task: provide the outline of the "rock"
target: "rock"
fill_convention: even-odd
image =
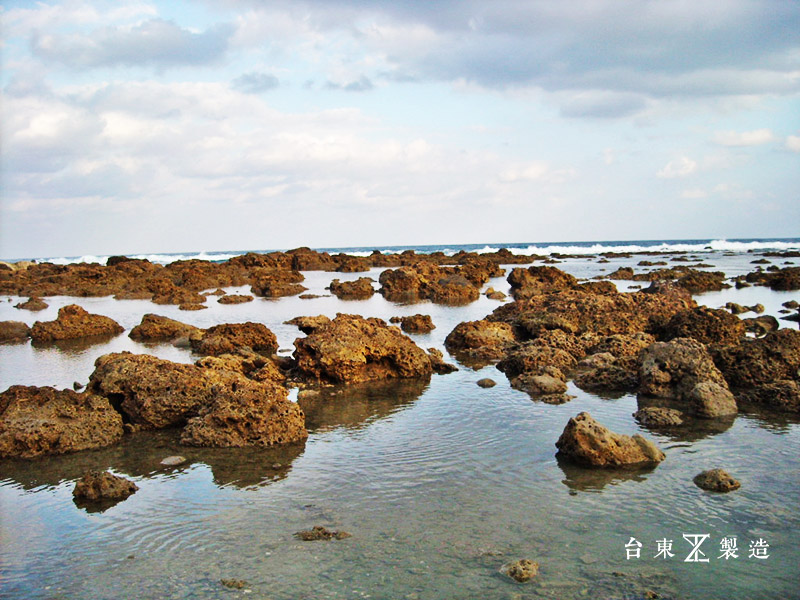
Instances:
[[[522,559],[512,563],[508,563],[501,568],[500,572],[514,580],[521,583],[527,582],[533,578],[538,574],[538,563],[527,559]]]
[[[338,531],[330,530],[322,526],[315,526],[310,530],[303,530],[295,533],[295,537],[303,541],[334,540],[340,540],[352,537],[351,534],[344,531]]]
[[[27,301],[16,304],[14,307],[18,309],[23,309],[33,311],[40,311],[46,309],[49,305],[45,302],[39,297],[33,296],[35,297],[29,297]]]
[[[729,492],[740,488],[741,484],[724,470],[718,468],[702,472],[693,478],[694,483],[699,487],[708,491],[725,492]]]
[[[776,331],[781,327],[777,319],[770,315],[764,315],[758,317],[743,319],[742,322],[745,327],[746,331],[754,334],[758,337],[762,337],[772,332]]]
[[[576,366],[577,362],[573,356],[564,350],[530,342],[526,342],[513,347],[497,365],[498,370],[503,371],[510,380],[526,372],[533,372],[538,375],[544,367],[555,367],[563,371],[568,372]]]
[[[201,303],[183,303],[178,306],[179,310],[188,311],[196,311],[203,310],[208,308],[207,306]]]
[[[765,308],[763,304],[758,303],[749,307],[748,308],[749,311],[754,312],[757,314],[762,314],[765,310]]]
[[[498,323],[481,320],[460,323],[449,333],[445,340],[445,345],[449,352],[454,353],[459,360],[463,358],[481,361],[497,360],[503,357],[508,347],[516,341],[510,324],[504,323]]]
[[[538,400],[553,404],[561,404],[571,399],[566,394],[567,388],[565,377],[561,371],[554,367],[546,367],[536,371],[523,373],[511,380],[511,385],[516,389],[527,392],[529,395]]]
[[[780,380],[797,380],[800,367],[800,331],[788,329],[781,329],[758,339],[744,339],[737,345],[711,346],[710,351],[716,365],[732,389],[741,390]]]
[[[85,384],[75,381],[72,386],[74,391],[79,391],[85,387]]]
[[[388,300],[395,302],[417,302],[427,299],[435,303],[459,305],[471,302],[478,299],[480,295],[479,283],[488,278],[488,273],[478,268],[465,266],[461,267],[442,268],[426,262],[418,262],[411,266],[404,266],[397,269],[383,271],[378,279],[381,286],[379,292]]]
[[[443,353],[439,350],[435,348],[429,348],[428,351],[429,358],[433,372],[442,375],[458,371],[457,367],[444,361]]]
[[[220,583],[225,587],[232,589],[245,589],[248,585],[245,580],[234,579],[224,578],[220,579]]]
[[[130,338],[137,341],[150,342],[175,340],[179,338],[197,334],[201,332],[199,328],[165,317],[153,314],[145,314],[142,319],[141,323],[133,328],[129,334]]]
[[[560,455],[579,464],[598,467],[618,467],[628,465],[643,465],[660,463],[665,457],[664,453],[652,442],[639,435],[630,436],[613,433],[598,423],[585,411],[570,419],[556,444]]]
[[[302,377],[334,383],[354,383],[373,380],[397,378],[429,377],[432,371],[429,355],[396,328],[388,326],[383,320],[375,318],[366,319],[356,315],[339,314],[328,326],[295,341],[294,357],[296,361],[298,374]]]
[[[214,326],[206,330],[200,330],[189,337],[194,352],[201,355],[217,355],[234,353],[241,349],[249,349],[255,352],[270,355],[275,353],[278,349],[277,338],[264,324],[252,322],[224,324]]]
[[[701,343],[689,338],[680,338],[667,342],[656,342],[643,351],[640,358],[639,378],[640,382],[640,393],[657,397],[688,401],[696,385],[702,382],[712,382],[727,390],[727,385],[721,373],[716,367],[712,358]]]
[[[25,322],[11,321],[0,321],[0,344],[5,344],[24,343],[31,337],[31,330]]]
[[[483,378],[479,380],[478,379],[477,384],[478,386],[484,388],[490,388],[495,386],[496,382],[493,380],[489,378]]]
[[[36,322],[31,329],[31,336],[35,342],[44,342],[93,336],[108,335],[115,335],[121,333],[124,329],[114,320],[101,315],[90,314],[78,305],[70,305],[60,308],[56,321],[44,322]]]
[[[585,391],[598,393],[607,392],[611,393],[620,392],[633,392],[639,387],[638,366],[633,357],[629,356],[615,359],[609,354],[594,355],[595,356],[611,356],[612,360],[594,367],[575,376],[573,381],[577,387]]]
[[[630,334],[617,334],[606,336],[589,346],[587,350],[588,354],[609,353],[614,357],[631,356],[638,356],[642,350],[646,348],[656,340],[652,335],[640,332]]]
[[[799,303],[795,300],[791,300],[783,303],[782,304],[783,307],[790,309],[796,309],[800,308],[800,303]]]
[[[298,283],[305,280],[303,275],[298,271],[284,268],[272,268],[266,267],[256,269],[253,273],[251,280],[252,281],[251,292],[256,295],[266,297],[277,297],[297,295],[308,289]]]
[[[254,297],[251,295],[242,295],[232,294],[230,295],[224,295],[218,299],[218,303],[223,304],[238,304],[250,302],[254,300]]]
[[[491,287],[486,290],[485,295],[488,298],[494,300],[503,301],[507,298],[506,294]]]
[[[726,275],[722,272],[715,272],[697,271],[689,268],[688,272],[677,279],[677,284],[693,294],[698,294],[710,291],[718,291],[732,287],[725,283]]]
[[[235,354],[222,354],[218,356],[207,356],[195,362],[200,368],[237,372],[255,381],[281,383],[285,381],[285,376],[274,360],[246,349],[241,349]]]
[[[402,330],[407,333],[428,333],[435,328],[430,315],[416,314],[411,316],[405,316],[400,318],[400,325]]]
[[[737,414],[738,410],[736,402],[733,395],[727,387],[711,381],[701,381],[695,385],[689,394],[689,410],[691,414],[701,418],[715,418]]]
[[[775,410],[779,412],[794,413],[800,413],[800,386],[797,381],[789,380],[781,380],[773,382],[759,384],[739,394],[739,398],[744,402]]]
[[[32,458],[44,455],[62,454],[107,446],[116,442],[123,436],[123,425],[121,415],[114,410],[106,399],[87,393],[79,394],[72,390],[56,390],[50,387],[12,386],[0,395],[0,457]]]
[[[375,292],[372,283],[373,279],[366,277],[362,277],[354,281],[348,281],[340,282],[338,279],[334,279],[329,286],[330,292],[342,300],[350,300],[369,299]]]
[[[106,501],[122,501],[134,493],[139,489],[137,485],[126,478],[114,475],[107,471],[89,471],[76,483],[73,493],[74,500],[89,503],[96,503]]]
[[[543,266],[532,266],[527,268],[513,268],[507,279],[511,287],[511,293],[517,300],[537,295],[569,289],[577,286],[577,279],[555,267]]]
[[[741,320],[724,309],[711,309],[704,307],[697,307],[692,309],[680,311],[674,314],[660,333],[660,339],[667,341],[678,338],[692,338],[704,344],[715,343],[730,344],[738,342],[745,335],[745,327]]]
[[[748,312],[749,309],[741,305],[734,302],[726,302],[725,308],[729,310],[732,314],[737,315],[742,314]]]
[[[187,460],[184,456],[176,455],[174,456],[170,456],[165,458],[160,461],[160,465],[169,467],[178,466],[183,464],[187,462]]]
[[[645,407],[633,413],[633,417],[644,426],[651,428],[660,428],[677,426],[683,424],[682,413],[675,409],[659,407]]]
[[[304,316],[296,317],[284,323],[297,326],[303,333],[309,334],[328,326],[331,322],[331,319],[323,315],[317,316]]]

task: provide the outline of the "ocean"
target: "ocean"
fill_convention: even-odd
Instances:
[[[139,299],[48,297],[49,307],[38,314],[13,308],[20,298],[0,296],[0,320],[53,320],[61,306],[74,303],[117,320],[127,331],[100,344],[72,343],[38,347],[29,343],[0,346],[0,390],[16,384],[65,387],[87,382],[99,355],[129,350],[189,364],[198,358],[183,346],[135,343],[126,335],[146,313],[156,313],[204,328],[221,323],[254,321],[266,324],[278,337],[279,355],[289,356],[300,331],[284,322],[296,316],[345,313],[384,318],[422,313],[430,315],[437,328],[430,333],[409,335],[420,347],[440,349],[460,370],[429,381],[346,387],[304,406],[310,437],[303,446],[271,449],[209,449],[181,447],[172,432],[141,432],[108,449],[28,461],[0,460],[0,597],[7,598],[315,598],[380,598],[433,599],[481,598],[748,599],[797,598],[800,520],[800,418],[768,412],[741,412],[734,421],[702,423],[669,433],[646,429],[630,416],[638,408],[635,394],[594,395],[569,384],[569,403],[546,405],[513,388],[493,365],[475,369],[458,363],[444,348],[444,338],[459,322],[482,319],[501,304],[484,296],[467,306],[392,303],[377,295],[363,301],[341,301],[326,290],[332,279],[378,278],[381,268],[365,273],[305,272],[304,284],[315,298],[283,297],[227,306],[210,299],[206,310],[189,312]],[[324,249],[332,253],[492,251],[505,246],[513,252],[557,256],[557,267],[585,280],[628,266],[643,272],[642,259],[670,261],[678,251],[732,277],[752,271],[762,258],[779,267],[800,264],[800,258],[773,256],[772,251],[800,250],[800,238],[773,240],[680,240]],[[575,467],[556,458],[555,443],[569,418],[585,411],[617,433],[644,435],[658,444],[668,457],[655,469],[600,471]],[[132,497],[102,512],[88,512],[72,503],[74,482],[89,469],[109,469],[132,480],[141,488]],[[783,302],[800,299],[800,293],[734,287],[694,296],[698,303],[716,308],[733,301],[743,305],[764,304],[766,314],[782,318]],[[741,489],[728,494],[705,492],[691,482],[696,473],[714,467],[723,467],[743,483]],[[516,584],[499,572],[504,564],[525,557],[539,562],[540,573],[530,584]],[[293,533],[316,525],[345,530],[353,537],[329,542],[302,542]],[[221,261],[244,252],[210,252],[139,255],[159,263],[192,258]],[[49,261],[105,262],[106,256],[50,257]],[[165,468],[159,462],[169,455],[184,455],[186,464]],[[508,293],[506,277],[497,277],[485,285]],[[242,580],[245,588],[231,591],[219,582],[223,579]],[[692,552],[691,536],[702,536],[701,555]],[[739,550],[735,558],[722,550],[733,538]],[[485,390],[475,383],[488,376],[498,384]],[[620,291],[632,289],[638,282],[616,281]],[[669,540],[672,557],[658,552]],[[599,253],[617,253],[601,263]],[[246,286],[225,291],[250,293]]]

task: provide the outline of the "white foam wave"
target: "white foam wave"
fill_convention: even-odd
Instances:
[[[731,251],[732,252],[742,252],[762,250],[800,250],[800,242],[758,241],[742,242],[719,239],[707,242],[691,243],[662,243],[650,245],[636,244],[608,244],[598,243],[586,246],[578,245],[530,245],[524,248],[509,248],[513,254],[534,254],[547,255],[552,254],[575,255],[587,255],[607,252],[622,253],[653,252],[690,252],[694,253]],[[496,252],[500,247],[487,246],[476,252],[481,253]]]

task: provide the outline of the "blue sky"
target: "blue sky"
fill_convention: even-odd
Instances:
[[[577,0],[405,1],[344,0],[189,2],[3,2],[2,14],[0,258],[127,253],[370,245],[727,237],[792,237],[800,235],[800,7],[794,0],[658,1]]]

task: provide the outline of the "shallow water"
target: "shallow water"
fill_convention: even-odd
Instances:
[[[311,436],[304,445],[270,450],[211,450],[180,447],[171,432],[138,434],[114,448],[34,461],[0,462],[0,596],[12,598],[229,598],[239,596],[257,598],[641,598],[650,589],[665,598],[794,598],[800,561],[800,427],[797,420],[742,413],[733,422],[681,431],[680,438],[644,430],[632,418],[636,397],[601,398],[570,387],[574,400],[559,406],[542,404],[511,388],[503,375],[492,366],[476,371],[467,368],[426,382],[358,386],[303,404]],[[221,322],[261,321],[277,334],[282,349],[291,349],[298,330],[281,322],[295,316],[346,312],[383,317],[418,313],[430,314],[438,327],[431,334],[412,336],[422,346],[443,348],[444,337],[460,321],[482,318],[500,303],[483,298],[469,306],[395,305],[378,296],[366,301],[343,302],[333,297],[304,300],[293,298],[226,306],[209,299],[209,310],[189,313],[143,301],[50,298],[48,311],[29,313],[2,302],[0,320],[50,320],[60,306],[75,302],[94,312],[109,315],[129,329],[150,311],[204,327]],[[183,363],[193,360],[189,351],[168,345],[143,346],[123,336],[86,348],[0,346],[0,387],[16,384],[69,386],[87,380],[96,357],[110,351],[148,352]],[[568,419],[584,410],[616,432],[649,436],[663,448],[668,459],[650,471],[595,471],[559,463],[554,445]],[[90,468],[109,468],[134,480],[141,489],[127,500],[99,513],[76,508],[71,495],[75,480]],[[749,287],[698,298],[710,305],[763,302],[771,313],[793,296]],[[741,490],[725,495],[704,492],[692,484],[694,474],[715,466],[723,466],[743,483]],[[527,585],[514,584],[498,573],[503,563],[527,557],[540,563],[540,577]],[[333,542],[300,542],[292,534],[316,525],[348,531],[353,537]],[[573,259],[557,266],[585,278],[626,264],[623,258],[599,266],[595,260]],[[682,534],[711,534],[702,548],[709,563],[684,562],[691,548]],[[306,273],[310,293],[323,294],[331,278],[356,278],[364,274]],[[739,559],[719,559],[721,537],[737,536]],[[748,545],[761,538],[770,545],[766,561],[748,557]],[[673,539],[673,559],[654,558],[660,539]],[[642,542],[641,558],[626,560],[625,544],[633,537]],[[178,453],[189,459],[182,467],[163,469],[159,460]],[[221,586],[220,578],[245,579],[248,589],[236,592]],[[750,255],[726,260],[749,272]],[[474,382],[489,376],[499,385],[482,390]],[[506,290],[502,277],[488,284]]]

